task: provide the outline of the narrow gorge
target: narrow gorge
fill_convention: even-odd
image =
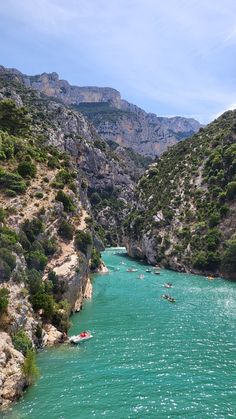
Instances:
[[[226,113],[205,128],[194,120],[180,117],[164,118],[151,114],[123,100],[115,89],[71,86],[55,73],[36,76],[27,76],[14,69],[8,69],[0,66],[0,313],[0,406],[5,407],[21,396],[24,388],[32,383],[37,376],[37,369],[34,362],[35,350],[66,340],[71,313],[80,310],[84,299],[90,298],[92,293],[90,273],[103,269],[100,253],[105,247],[125,245],[130,256],[151,264],[178,271],[236,279],[236,204],[236,111]]]

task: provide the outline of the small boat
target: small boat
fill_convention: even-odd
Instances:
[[[158,271],[154,270],[153,273],[157,275],[160,275],[160,271]]]
[[[161,298],[165,299],[170,302],[176,302],[175,298],[170,296],[166,294],[165,294],[161,296],[163,297]]]
[[[170,283],[165,283],[164,286],[164,288],[172,288],[172,284]]]
[[[140,274],[138,278],[140,279],[144,279],[146,277],[142,274]]]
[[[132,268],[128,268],[127,271],[128,272],[137,272],[137,269]]]
[[[214,280],[215,278],[211,276],[208,276],[207,279],[210,280]]]
[[[69,337],[69,342],[75,344],[81,343],[90,339],[94,337],[93,336],[90,331],[85,331],[83,332],[78,335],[76,335]]]
[[[168,298],[169,303],[170,302],[176,302],[175,298],[170,296]]]
[[[148,273],[151,273],[153,271],[150,269],[146,269],[147,274]]]

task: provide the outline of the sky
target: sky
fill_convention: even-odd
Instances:
[[[72,84],[82,86],[107,86],[115,88],[120,91],[123,98],[159,116],[173,116],[178,115],[195,118],[202,123],[207,123],[226,110],[236,108],[236,0],[230,0],[6,0],[0,0],[0,63],[6,67],[14,67],[26,74],[30,75],[56,71],[62,79],[68,80]]]

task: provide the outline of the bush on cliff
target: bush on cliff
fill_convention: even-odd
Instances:
[[[1,248],[0,251],[0,258],[6,262],[10,268],[11,272],[16,266],[16,258],[9,249],[5,248]]]
[[[31,269],[35,269],[41,271],[42,271],[45,269],[48,259],[40,250],[35,250],[37,251],[32,251],[26,256],[27,264],[30,270]]]
[[[28,349],[32,348],[32,343],[28,336],[26,334],[24,330],[19,330],[12,338],[13,346],[14,344],[15,349],[23,353],[23,355],[26,355]]]
[[[40,375],[39,370],[36,365],[36,358],[35,353],[33,349],[28,349],[26,353],[25,359],[22,367],[22,371],[25,376],[27,380],[28,385],[32,384],[39,376]]]
[[[19,163],[17,170],[21,177],[22,176],[24,178],[28,177],[33,178],[36,176],[37,168],[36,170],[36,165],[32,163],[29,161],[24,161]]]
[[[0,128],[5,131],[6,131],[10,134],[15,135],[24,135],[28,133],[30,129],[29,126],[30,122],[30,118],[27,111],[24,107],[17,107],[15,102],[11,99],[5,99],[0,101]]]
[[[58,201],[63,203],[64,209],[67,212],[73,212],[75,209],[75,207],[72,200],[70,196],[69,196],[65,193],[63,191],[59,190],[57,194],[55,199]]]
[[[66,240],[71,240],[73,239],[74,229],[72,225],[68,222],[66,220],[62,220],[60,224],[58,229],[58,233],[60,236],[61,237]]]
[[[92,245],[92,237],[90,233],[85,231],[82,231],[78,230],[75,234],[75,246],[77,249],[78,250],[85,254],[87,253],[88,247],[88,246]]]
[[[236,239],[235,239],[228,241],[226,244],[226,249],[223,254],[222,261],[222,266],[225,272],[230,273],[228,274],[233,274],[236,279]]]
[[[93,248],[91,258],[91,263],[90,268],[93,272],[94,271],[99,268],[100,264],[100,258],[101,256],[99,252],[96,248]]]
[[[9,294],[10,294],[8,289],[6,288],[1,288],[0,291],[0,316],[5,313],[7,313],[7,311],[9,300]]]

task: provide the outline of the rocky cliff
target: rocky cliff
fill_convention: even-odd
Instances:
[[[93,199],[91,208],[99,227],[95,227],[107,244],[122,244],[122,231],[121,224],[129,208],[134,188],[134,184],[144,171],[150,160],[112,142],[107,143],[100,138],[93,127],[82,114],[65,106],[60,102],[31,89],[25,87],[25,83],[22,74],[16,70],[7,71],[4,67],[0,67],[0,79],[1,87],[0,98],[7,97],[12,98],[20,106],[24,105],[30,113],[34,130],[42,140],[68,153],[72,158],[80,177],[85,177],[89,198],[96,192],[99,196],[98,200]],[[84,196],[82,191],[81,198]]]
[[[123,147],[131,148],[135,151],[144,155],[154,157],[163,153],[169,147],[181,140],[190,136],[199,130],[200,126],[199,122],[191,118],[177,117],[168,118],[164,117],[157,117],[155,114],[147,113],[140,108],[122,99],[120,93],[116,90],[111,88],[87,87],[71,86],[66,80],[60,80],[58,74],[54,72],[50,74],[44,73],[40,75],[31,76],[23,75],[19,71],[12,69],[11,72],[21,78],[25,85],[44,93],[45,95],[54,97],[61,101],[66,105],[70,105],[84,114],[92,123],[101,137],[107,140],[111,140],[117,143]]]
[[[164,154],[149,169],[141,179],[136,190],[133,209],[126,221],[126,246],[130,256],[145,259],[151,264],[161,263],[165,267],[180,271],[188,271],[210,275],[221,275],[227,278],[236,279],[236,111],[229,111],[216,120],[191,138],[180,143]]]

